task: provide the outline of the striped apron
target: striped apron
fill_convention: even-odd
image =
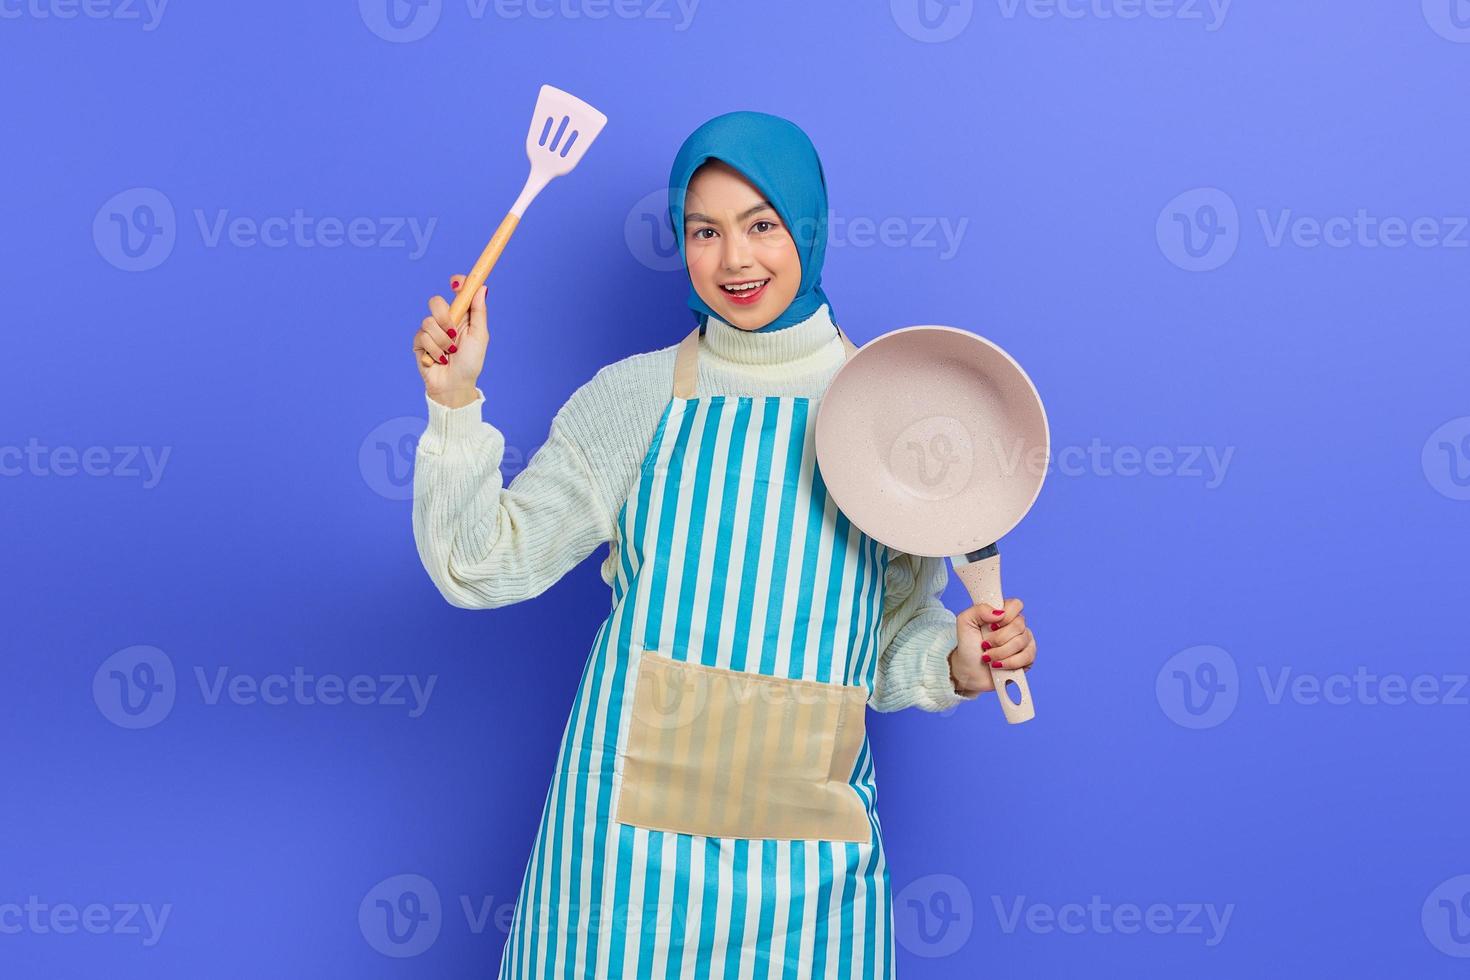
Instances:
[[[698,327],[678,346],[673,396],[664,410],[634,485],[617,518],[609,561],[616,567],[611,610],[596,636],[576,694],[500,966],[500,978],[892,978],[892,897],[876,804],[874,765],[862,719],[875,674],[888,549],[849,523],[825,493],[814,455],[815,398],[695,395]],[[657,829],[660,817],[619,822],[626,813],[667,814],[668,826],[790,828],[811,812],[811,800],[780,792],[700,818],[697,806],[680,818],[680,804],[703,800],[656,765],[694,759],[683,724],[664,740],[659,725],[639,721],[637,704],[657,706],[657,692],[638,691],[639,678],[658,664],[700,679],[700,718],[772,711],[753,731],[718,739],[721,721],[703,725],[710,758],[748,760],[714,775],[717,783],[777,787],[777,773],[795,774],[800,759],[831,760],[830,780],[799,785],[836,806],[817,832],[730,834]],[[778,754],[748,754],[783,710],[800,719]],[[633,767],[627,748],[640,737],[652,748],[654,769]],[[689,786],[710,775],[699,765],[689,765]],[[791,697],[750,696],[770,684]],[[840,701],[841,721],[824,711]],[[638,811],[634,798],[658,801]]]

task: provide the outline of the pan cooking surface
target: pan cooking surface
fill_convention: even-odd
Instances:
[[[903,552],[932,556],[959,555],[994,543],[1020,521],[1038,494],[1044,474],[1048,448],[1047,422],[1038,394],[1021,368],[1000,348],[977,335],[950,327],[910,327],[881,336],[860,349],[837,373],[820,403],[816,433],[818,461],[824,482],[840,509],[868,535]]]

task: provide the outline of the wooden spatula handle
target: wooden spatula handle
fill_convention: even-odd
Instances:
[[[1000,556],[995,546],[976,553],[986,555],[975,560],[951,558],[954,571],[964,584],[973,603],[993,609],[1002,608],[1003,598],[1000,573]],[[1014,724],[1028,721],[1035,716],[1024,669],[991,669],[996,693],[1008,722]],[[1019,693],[1019,704],[1011,698],[1012,692]]]
[[[457,326],[468,310],[474,295],[484,283],[518,224],[519,216],[510,212],[502,221],[468,275],[450,308],[450,322]]]

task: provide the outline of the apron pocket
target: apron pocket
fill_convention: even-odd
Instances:
[[[849,781],[865,734],[866,689],[859,686],[790,679],[681,661],[644,650],[638,669],[615,821],[636,826],[720,838],[869,841],[871,831],[865,804]]]

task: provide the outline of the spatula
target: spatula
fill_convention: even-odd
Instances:
[[[566,174],[575,167],[606,123],[607,117],[587,103],[549,84],[544,84],[540,90],[527,137],[526,148],[531,167],[529,176],[519,196],[475,263],[450,308],[450,322],[457,324],[463,319],[474,296],[490,273],[528,206],[552,178]]]

